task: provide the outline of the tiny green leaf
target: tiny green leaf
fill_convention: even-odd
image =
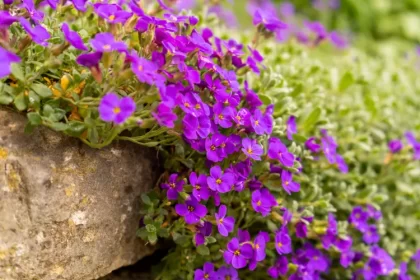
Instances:
[[[20,65],[15,63],[12,63],[11,67],[11,71],[13,75],[16,79],[20,81],[24,81],[25,80],[25,76],[22,69]]]
[[[206,256],[210,254],[209,248],[204,245],[201,245],[197,247],[197,250],[198,254],[203,255],[201,256]]]
[[[41,84],[33,84],[31,87],[32,90],[37,93],[40,97],[45,98],[51,97],[53,95],[51,89],[46,86],[47,85]]]
[[[40,117],[39,113],[35,112],[31,112],[27,114],[27,117],[31,125],[37,126],[35,125],[40,125],[42,122],[41,115]]]

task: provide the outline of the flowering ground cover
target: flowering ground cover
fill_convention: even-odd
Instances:
[[[28,118],[27,132],[41,124],[74,137],[95,148],[104,147],[118,139],[157,149],[165,167],[156,188],[142,196],[144,210],[138,236],[153,245],[167,238],[175,244],[155,273],[158,279],[416,279],[420,265],[420,207],[420,150],[418,110],[420,106],[418,72],[415,54],[397,55],[370,54],[339,32],[296,14],[293,4],[285,3],[278,6],[270,1],[251,1],[247,7],[252,19],[253,28],[238,28],[234,14],[216,1],[197,5],[196,1],[124,1],[94,2],[80,0],[32,2],[4,1],[0,17],[0,103],[26,113]]]

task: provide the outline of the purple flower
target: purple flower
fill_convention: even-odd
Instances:
[[[371,218],[377,220],[377,221],[381,219],[382,218],[382,214],[380,210],[378,210],[373,206],[369,204],[366,206],[367,213],[370,219]]]
[[[210,134],[210,130],[211,124],[210,119],[206,116],[195,117],[193,114],[186,114],[183,120],[184,130],[184,134],[186,138],[190,139],[205,138]]]
[[[172,112],[171,108],[166,105],[162,103],[156,108],[156,112],[153,112],[152,115],[157,121],[161,126],[165,126],[171,128],[175,127],[174,126],[174,122],[177,118],[177,115]]]
[[[33,0],[23,0],[22,6],[28,11],[29,15],[34,22],[38,23],[42,21],[44,17],[44,14],[36,9],[35,4]]]
[[[203,269],[199,269],[195,270],[194,275],[194,280],[218,280],[218,276],[216,272],[214,270],[214,266],[212,263],[208,262],[206,262],[203,267]]]
[[[282,2],[280,6],[280,13],[283,18],[289,18],[294,16],[295,14],[295,8],[293,4],[289,2]]]
[[[86,7],[85,7],[87,0],[70,0],[74,3],[73,4],[77,10],[84,12],[86,11]]]
[[[67,41],[74,47],[77,49],[87,51],[88,49],[84,44],[83,40],[77,32],[71,30],[68,25],[67,23],[63,23],[62,28],[63,33],[66,40]]]
[[[320,151],[321,147],[316,141],[316,138],[314,137],[310,137],[305,143],[305,147],[310,150],[310,151],[314,153],[318,153]]]
[[[291,239],[288,233],[287,228],[288,227],[283,227],[278,231],[276,232],[275,237],[275,247],[279,255],[282,255],[291,253],[292,251]]]
[[[155,63],[147,59],[142,57],[138,57],[137,55],[131,55],[132,60],[131,67],[132,70],[136,75],[139,81],[145,83],[152,85],[156,85],[158,86],[163,83],[164,79],[158,72],[157,74],[158,67]]]
[[[189,181],[191,185],[193,188],[193,194],[195,198],[199,201],[201,200],[205,200],[209,199],[210,195],[210,191],[207,184],[207,179],[206,175],[202,174],[200,174],[197,178],[197,174],[195,172],[191,172],[190,176],[189,177]]]
[[[211,55],[213,53],[213,49],[211,45],[205,41],[201,35],[195,30],[193,30],[190,37],[190,42],[197,48],[202,52],[205,54]]]
[[[306,251],[306,256],[309,260],[308,264],[307,262],[307,267],[308,271],[319,271],[323,272],[327,270],[328,268],[328,261],[327,257],[323,255],[321,251],[311,246]]]
[[[411,275],[410,277],[407,273],[407,262],[401,262],[400,265],[400,272],[398,276],[398,280],[411,280]]]
[[[286,208],[284,208],[283,217],[282,215],[283,220],[282,222],[283,226],[286,225],[291,222],[291,221],[293,217],[293,213],[291,212]]]
[[[347,48],[348,46],[348,42],[346,38],[338,33],[337,31],[334,31],[329,34],[329,37],[331,41],[337,48],[342,49]]]
[[[396,139],[389,141],[388,146],[391,153],[398,153],[403,147],[402,143],[399,139]]]
[[[36,43],[42,46],[46,47],[48,44],[47,40],[50,38],[50,35],[46,29],[42,26],[38,24],[33,27],[32,26],[30,22],[27,19],[23,18],[18,19],[25,30],[35,43]]]
[[[90,40],[91,45],[94,50],[102,52],[110,52],[115,51],[122,52],[127,50],[127,46],[124,42],[120,42],[116,41],[115,40],[114,36],[110,33],[98,33],[94,38]]]
[[[355,253],[353,251],[349,250],[349,251],[342,252],[340,256],[340,264],[345,268],[347,268],[352,262],[353,264],[354,256],[355,258]]]
[[[300,184],[296,182],[292,181],[293,175],[290,171],[284,170],[283,170],[281,174],[282,186],[285,191],[290,195],[292,191],[293,192],[298,192],[300,189]]]
[[[18,20],[18,18],[14,16],[13,16],[7,11],[2,11],[4,10],[0,11],[0,30],[3,29],[7,28],[12,24]]]
[[[196,227],[197,231],[195,235],[194,239],[196,246],[199,246],[205,243],[205,237],[210,236],[212,232],[212,224],[209,222],[204,222],[201,226],[201,224],[198,224]]]
[[[229,192],[232,188],[235,182],[235,178],[234,174],[229,172],[224,172],[223,174],[221,167],[216,165],[217,166],[213,166],[210,170],[210,175],[207,179],[207,181],[208,185],[211,190],[221,192],[219,193],[224,193]]]
[[[102,53],[100,52],[93,52],[95,53],[82,54],[77,57],[76,61],[77,63],[86,67],[91,68],[93,67],[98,69],[99,72],[99,68],[98,65],[102,57]]]
[[[420,249],[419,249],[413,254],[412,258],[415,262],[417,270],[420,270]]]
[[[296,117],[292,115],[292,116],[289,117],[286,124],[286,128],[287,136],[289,140],[293,140],[293,134],[295,134],[297,133],[296,118]]]
[[[334,139],[330,136],[329,136],[325,130],[322,131],[323,135],[323,138],[321,139],[322,147],[324,154],[330,164],[335,164],[336,162],[337,155],[336,150],[338,145],[337,144]]]
[[[417,142],[417,141],[414,134],[411,132],[406,132],[405,135],[408,142],[413,148],[414,152],[414,159],[416,160],[420,160],[420,142]]]
[[[124,24],[132,15],[133,14],[129,12],[124,10],[119,6],[115,4],[100,4],[96,6],[95,7],[95,11],[98,16],[105,19],[107,22],[112,23],[120,23]]]
[[[268,157],[272,159],[276,159],[280,161],[281,164],[287,167],[292,167],[294,162],[294,155],[288,151],[287,147],[277,138],[270,138],[269,140]]]
[[[251,125],[257,135],[262,135],[266,132],[267,128],[264,116],[261,112],[261,111],[257,109],[251,117],[250,116]]]
[[[322,40],[328,37],[328,33],[326,29],[322,23],[318,22],[305,22],[305,27],[316,35],[317,37],[315,44],[319,43]]]
[[[336,161],[335,159],[338,168],[341,173],[348,173],[348,166],[345,161],[343,157],[341,155],[337,154],[336,155]]]
[[[265,252],[266,247],[266,243],[269,242],[269,237],[268,233],[264,232],[260,232],[256,237],[253,244],[254,244],[254,257],[257,262],[263,261],[266,257],[266,250]]]
[[[379,242],[380,238],[379,234],[378,233],[376,225],[369,225],[365,232],[363,232],[363,241],[368,244],[373,244]]]
[[[371,257],[366,264],[367,264],[374,275],[389,275],[394,268],[394,264],[393,260],[389,254],[383,249],[377,246],[373,246],[371,249]]]
[[[11,64],[14,63],[18,63],[21,61],[20,57],[8,51],[0,46],[0,79],[5,77],[9,75],[11,72]]]
[[[287,274],[288,268],[288,260],[286,256],[282,256],[278,257],[274,265],[269,268],[267,272],[269,276],[275,279],[277,279],[280,275],[284,276]]]
[[[195,197],[191,196],[190,198],[185,201],[185,204],[176,204],[175,209],[177,214],[184,217],[187,224],[195,224],[199,222],[201,218],[203,218],[207,213],[207,208],[196,200]]]
[[[368,227],[367,220],[368,222],[368,215],[363,209],[361,206],[358,206],[354,207],[351,213],[349,218],[349,222],[357,229],[362,232],[366,231]]]
[[[227,264],[231,264],[234,268],[239,269],[245,267],[247,264],[247,260],[251,259],[253,256],[253,249],[251,245],[247,243],[245,244],[240,245],[238,239],[234,238],[228,243],[227,248],[223,254],[224,258],[224,259]]]
[[[136,104],[131,97],[124,97],[120,99],[118,95],[112,92],[107,94],[102,98],[98,108],[100,117],[103,121],[109,122],[113,122],[116,124],[121,124],[125,122],[134,112],[136,108]]]
[[[235,112],[233,111],[235,110],[230,107],[225,107],[223,104],[219,103],[215,103],[217,104],[213,107],[214,115],[214,122],[223,128],[230,128],[232,125],[232,120]]]
[[[234,227],[235,219],[232,217],[226,217],[227,211],[227,207],[224,205],[220,205],[218,212],[219,213],[215,213],[215,217],[219,232],[222,236],[227,237],[229,233],[233,231]]]
[[[259,145],[255,139],[245,138],[243,139],[242,140],[242,150],[244,154],[248,157],[258,161],[261,160],[261,156],[263,153],[263,148],[260,144]]]
[[[218,277],[219,280],[239,280],[239,278],[238,273],[236,269],[232,267],[227,267],[223,266],[221,267],[220,267],[217,273]]]
[[[271,211],[272,207],[277,205],[278,204],[275,198],[270,192],[269,190],[264,188],[264,189],[259,190],[255,190],[252,194],[252,196],[251,203],[254,210],[262,214],[262,216],[267,216]]]
[[[178,180],[178,174],[174,173],[176,174],[171,174],[169,178],[168,183],[165,183],[161,184],[161,188],[167,190],[167,198],[170,200],[176,200],[178,197],[178,193],[183,191],[183,187],[185,183],[184,180]]]
[[[295,226],[296,232],[296,236],[299,238],[306,238],[307,236],[307,226],[305,222],[301,221],[299,221]]]
[[[253,24],[256,25],[262,24],[268,31],[274,32],[280,29],[284,29],[287,28],[287,24],[284,23],[279,19],[276,16],[271,10],[267,10],[257,9],[254,14],[253,17]]]

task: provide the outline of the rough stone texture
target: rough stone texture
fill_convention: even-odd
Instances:
[[[61,279],[82,280],[97,279],[120,267],[132,264],[151,252],[153,248],[145,247],[135,234],[139,219],[140,194],[152,188],[157,170],[155,153],[130,143],[117,143],[111,147],[100,150],[91,149],[76,139],[69,138],[46,128],[38,128],[30,135],[24,135],[25,117],[0,107],[0,280],[57,280]]]
[[[149,273],[139,272],[131,272],[128,270],[121,270],[123,271],[114,272],[104,277],[99,279],[100,280],[153,280]]]

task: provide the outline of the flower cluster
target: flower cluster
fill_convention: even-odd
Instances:
[[[309,177],[308,166],[321,169],[326,166],[328,176],[339,171],[360,184],[367,183],[355,175],[354,164],[348,164],[339,150],[338,142],[348,144],[339,136],[337,141],[324,129],[319,130],[317,121],[304,121],[300,110],[290,108],[285,111],[267,93],[272,85],[281,82],[266,78],[273,71],[268,67],[266,55],[273,51],[259,46],[273,36],[282,42],[292,35],[305,45],[314,46],[328,39],[341,49],[348,44],[337,32],[328,32],[320,22],[305,22],[302,29],[298,24],[293,5],[285,2],[278,8],[270,1],[250,1],[249,7],[255,28],[253,39],[238,40],[220,35],[221,30],[204,26],[205,20],[185,11],[195,6],[194,1],[158,1],[150,4],[146,1],[50,1],[40,4],[30,0],[23,0],[16,14],[13,1],[5,3],[0,19],[0,78],[5,80],[6,99],[1,95],[1,104],[12,105],[19,110],[28,112],[29,130],[40,123],[78,138],[95,148],[105,147],[115,139],[127,140],[150,147],[157,146],[165,161],[165,171],[159,179],[158,186],[151,193],[142,195],[145,209],[139,236],[153,244],[160,238],[171,238],[178,247],[166,259],[174,259],[183,279],[238,279],[242,277],[258,278],[319,279],[341,270],[355,279],[373,279],[395,273],[395,263],[383,245],[379,233],[383,213],[363,199],[342,196],[333,203],[339,204],[342,199],[346,204],[335,207],[330,203],[331,193],[324,192],[316,183],[327,185],[329,180],[318,174]],[[413,133],[407,133],[406,137],[416,159],[420,159],[420,146]],[[399,279],[408,279],[409,263],[407,258],[400,263]],[[400,139],[389,142],[390,153],[398,153],[404,148]],[[231,17],[217,3],[206,12],[226,15],[227,20]],[[30,57],[42,55],[46,63],[32,61]],[[420,267],[420,251],[411,257]],[[55,21],[46,20],[56,10],[59,15]],[[353,208],[347,221],[336,219],[346,215]],[[288,88],[272,96],[289,92]],[[356,188],[353,183],[342,187]],[[322,153],[326,162],[319,160]]]

